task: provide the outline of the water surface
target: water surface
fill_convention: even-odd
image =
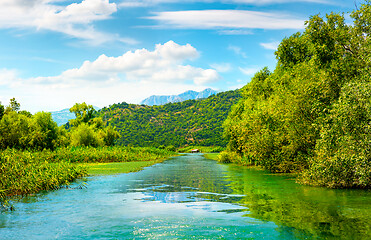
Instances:
[[[14,203],[16,211],[0,213],[0,239],[371,239],[370,226],[371,192],[362,190],[334,190],[302,186],[297,184],[287,176],[272,175],[267,172],[239,166],[218,164],[214,161],[205,159],[201,154],[190,154],[173,158],[164,162],[147,168],[140,172],[110,176],[94,177],[88,178],[86,189],[62,189],[24,198]]]

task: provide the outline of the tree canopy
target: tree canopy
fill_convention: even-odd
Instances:
[[[213,146],[226,146],[227,142],[223,137],[223,132],[222,123],[225,120],[232,105],[236,103],[240,98],[239,90],[220,93],[202,100],[190,100],[158,106],[151,106],[130,104],[124,103],[114,104],[107,108],[104,108],[99,111],[99,116],[119,131],[121,136],[117,141],[118,145],[149,146],[159,147],[162,146],[173,146],[178,147],[188,145]]]
[[[370,38],[371,30],[371,12],[370,1],[366,1],[362,6],[351,14],[353,25],[346,25],[344,15],[332,13],[323,18],[319,15],[312,16],[306,23],[305,31],[283,39],[275,53],[278,61],[276,68],[272,74],[266,67],[258,72],[242,90],[243,99],[235,105],[224,124],[225,134],[229,141],[228,148],[239,155],[243,164],[260,165],[274,172],[302,172],[301,181],[310,184],[334,187],[370,187],[371,181],[370,117],[371,107],[370,80],[371,52]]]
[[[4,111],[4,106],[0,104],[0,149],[4,149],[9,148],[37,150],[49,149],[53,150],[58,147],[71,145],[74,146],[112,146],[119,135],[117,131],[112,127],[105,124],[101,118],[94,117],[95,111],[93,107],[85,103],[79,104],[75,104],[71,109],[76,115],[76,119],[72,121],[67,130],[63,127],[58,127],[56,122],[51,118],[51,113],[45,112],[38,112],[33,115],[27,111],[20,109],[20,105],[13,97]]]

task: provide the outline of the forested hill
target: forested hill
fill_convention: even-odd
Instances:
[[[176,147],[188,145],[217,146],[225,146],[227,142],[223,137],[223,123],[227,116],[232,105],[238,102],[241,97],[239,89],[220,93],[203,100],[188,100],[183,102],[171,103],[159,106],[151,106],[130,104],[124,103],[114,104],[107,108],[104,108],[99,111],[101,117],[120,132],[121,136],[116,142],[120,145],[147,146],[168,146],[172,145]]]

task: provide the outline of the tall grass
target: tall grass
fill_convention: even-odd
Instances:
[[[105,162],[122,162],[143,161],[163,159],[175,154],[174,152],[168,151],[164,149],[160,149],[147,147],[119,147],[100,147],[96,148],[92,147],[69,147],[56,149],[55,151],[45,150],[41,152],[33,152],[37,157],[46,161],[53,162],[68,161],[72,163],[82,163]]]
[[[5,206],[6,200],[8,196],[20,195],[24,195],[37,192],[43,190],[49,190],[54,189],[62,185],[67,185],[76,178],[86,175],[86,168],[74,165],[67,161],[50,162],[37,156],[39,155],[32,152],[9,149],[4,151],[0,152],[0,202],[2,206]]]
[[[55,189],[62,185],[67,185],[72,181],[87,174],[87,168],[76,163],[129,162],[155,160],[164,159],[176,153],[163,149],[131,147],[102,147],[98,148],[88,147],[67,147],[57,149],[53,151],[49,150],[37,151],[24,151],[12,149],[8,149],[0,152],[0,206],[5,204],[7,197],[17,195],[24,195],[37,192],[43,190],[48,190]]]

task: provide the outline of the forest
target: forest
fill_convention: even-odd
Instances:
[[[242,98],[233,108],[224,124],[225,136],[228,140],[228,151],[219,155],[223,162],[236,162],[240,164],[261,166],[273,172],[295,173],[299,174],[298,181],[307,184],[337,188],[369,188],[371,184],[371,68],[371,6],[369,0],[350,15],[354,23],[348,25],[343,14],[332,13],[322,17],[318,15],[313,16],[307,21],[305,30],[283,39],[275,53],[278,63],[273,72],[265,68],[255,74],[251,81],[241,89]]]
[[[138,105],[124,103],[114,104],[106,108],[101,109],[98,114],[109,126],[114,126],[121,136],[117,140],[117,145],[132,146],[151,146],[156,147],[169,146],[180,147],[193,145],[206,146],[216,146],[225,147],[227,142],[223,135],[223,123],[227,117],[232,105],[238,102],[241,97],[239,89],[220,93],[201,100],[189,100],[181,102],[155,106]]]

